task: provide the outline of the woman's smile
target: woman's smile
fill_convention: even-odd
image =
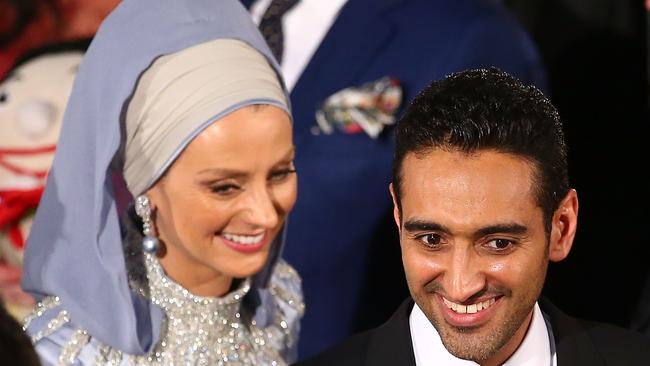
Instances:
[[[239,234],[223,233],[217,236],[229,247],[237,251],[245,253],[250,253],[255,252],[262,249],[267,243],[266,236],[267,238],[266,232],[262,232],[258,234]]]

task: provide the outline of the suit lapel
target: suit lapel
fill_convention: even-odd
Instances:
[[[539,299],[540,307],[544,313],[548,315],[551,324],[556,350],[558,366],[563,366],[567,365],[576,366],[593,366],[604,365],[603,360],[598,355],[598,351],[586,332],[577,319],[572,318],[563,313],[546,299]]]
[[[416,366],[412,344],[409,321],[409,316],[414,304],[413,300],[410,298],[403,302],[396,312],[387,322],[373,332],[369,344],[368,349],[367,366],[397,365],[404,366]]]
[[[387,322],[372,333],[368,348],[367,366],[399,365],[416,366],[412,345],[412,340],[410,331],[409,318],[413,305],[413,301],[410,297],[404,302]],[[605,366],[603,360],[598,356],[599,352],[577,319],[572,318],[566,315],[545,299],[540,299],[539,303],[542,310],[550,319],[557,357],[558,366]]]
[[[389,8],[405,0],[369,0],[355,1],[350,0],[344,5],[339,15],[299,79],[292,91],[291,96],[295,121],[295,135],[298,140],[309,132],[309,128],[314,125],[314,111],[322,101],[345,86],[357,85],[368,80],[359,80],[359,75],[374,58],[391,35],[393,27],[386,14]]]

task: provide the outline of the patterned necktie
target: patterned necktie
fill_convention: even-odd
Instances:
[[[265,12],[260,22],[259,27],[278,63],[282,63],[283,45],[282,16],[289,10],[298,3],[299,0],[273,0]]]

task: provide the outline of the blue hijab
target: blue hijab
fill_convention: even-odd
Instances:
[[[80,66],[65,114],[59,144],[26,248],[22,286],[38,300],[50,295],[59,296],[62,307],[69,312],[71,319],[104,343],[130,354],[143,354],[149,352],[158,340],[163,315],[160,309],[129,289],[117,209],[111,177],[113,170],[120,172],[122,168],[123,125],[128,102],[142,73],[158,58],[211,40],[228,38],[245,42],[265,56],[276,71],[280,69],[244,7],[237,0],[124,0],[102,24]],[[266,267],[254,277],[252,293],[258,300],[256,318],[264,324],[270,294],[266,288],[273,266],[279,257],[284,237],[284,232],[275,241]],[[213,119],[221,118],[228,111],[223,111]],[[251,99],[250,104],[260,103]]]

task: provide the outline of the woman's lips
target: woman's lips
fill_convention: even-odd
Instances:
[[[250,253],[255,252],[261,250],[265,246],[266,240],[266,232],[261,232],[263,233],[252,235],[247,235],[226,233],[222,233],[220,236],[226,245],[234,250],[245,253]]]

